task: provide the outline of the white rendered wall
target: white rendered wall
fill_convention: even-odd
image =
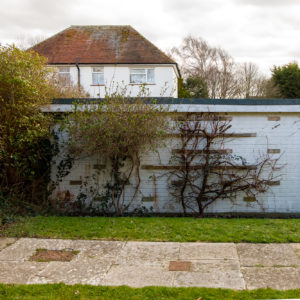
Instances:
[[[232,127],[229,131],[233,133],[254,133],[254,136],[234,138],[226,141],[225,148],[232,149],[232,154],[240,155],[246,159],[248,163],[254,162],[255,158],[271,149],[276,149],[278,153],[270,154],[271,158],[281,156],[279,163],[285,166],[278,172],[280,184],[275,186],[271,186],[267,193],[257,196],[258,203],[244,201],[244,195],[239,196],[234,203],[228,200],[220,200],[211,205],[206,212],[218,213],[227,212],[258,213],[300,213],[300,117],[299,106],[294,109],[290,106],[281,106],[281,109],[270,106],[257,106],[257,111],[260,109],[264,112],[252,112],[250,107],[233,106],[234,113],[227,107],[227,112],[221,114],[232,117]],[[167,142],[167,147],[160,148],[158,153],[148,153],[143,156],[142,161],[141,175],[142,181],[136,205],[152,208],[154,212],[163,213],[171,213],[182,212],[180,204],[170,194],[167,187],[166,177],[162,176],[167,170],[144,169],[144,165],[169,165],[172,148],[176,147],[177,141],[173,139]],[[92,157],[76,162],[70,174],[62,180],[56,192],[69,191],[75,200],[80,190],[80,185],[70,185],[71,181],[83,181],[85,177],[93,174],[95,165],[104,163],[100,158]],[[199,105],[192,106],[182,105],[180,110],[185,111],[199,110],[222,111],[222,106],[215,105],[210,107]],[[104,182],[108,177],[104,174],[98,178],[99,182]],[[153,197],[155,201],[149,201],[149,197]],[[148,196],[148,201],[143,202]],[[55,175],[55,167],[52,174]],[[127,193],[131,194],[129,188]],[[277,113],[271,110],[278,110]]]
[[[155,83],[145,85],[148,95],[146,96],[157,97],[177,97],[177,76],[173,65],[106,65],[102,66],[104,69],[104,85],[94,86],[92,83],[92,65],[79,65],[80,71],[80,81],[81,85],[91,98],[100,98],[105,96],[106,90],[111,93],[115,91],[118,85],[122,89],[126,87],[128,92],[128,96],[134,97],[138,95],[142,85],[134,84],[130,84],[130,68],[154,68],[155,72]],[[71,79],[75,85],[78,84],[78,71],[76,65],[70,65],[70,71]]]

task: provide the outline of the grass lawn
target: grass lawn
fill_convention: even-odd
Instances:
[[[54,300],[61,299],[65,300],[72,299],[120,299],[124,300],[129,299],[156,299],[199,299],[203,300],[214,299],[224,299],[228,300],[233,299],[293,299],[300,298],[300,290],[279,291],[268,289],[264,289],[249,291],[237,291],[225,289],[201,288],[177,288],[155,287],[148,287],[136,289],[125,286],[114,287],[79,285],[68,286],[63,284],[31,285],[6,285],[0,284],[0,299],[45,299]]]
[[[15,237],[61,238],[64,239],[95,239],[118,240],[161,241],[190,242],[202,241],[203,242],[241,242],[264,243],[277,243],[300,242],[300,219],[232,219],[210,218],[199,219],[191,218],[165,218],[155,217],[145,218],[123,217],[119,218],[105,217],[40,217],[28,217],[8,226],[3,227],[0,231],[0,236]]]

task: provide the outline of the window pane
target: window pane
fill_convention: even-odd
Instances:
[[[93,67],[93,72],[98,72],[103,73],[104,71],[103,67]]]
[[[131,74],[130,77],[130,83],[146,83],[146,75],[144,74]]]
[[[94,85],[103,84],[104,84],[104,74],[102,73],[93,73],[92,76],[92,80]]]
[[[154,69],[147,69],[147,83],[154,83]]]
[[[131,74],[145,74],[146,72],[146,70],[144,69],[131,69]]]
[[[68,86],[70,85],[70,73],[59,73],[59,79],[62,84]]]
[[[70,71],[70,67],[60,67],[58,68],[60,73],[69,73]]]

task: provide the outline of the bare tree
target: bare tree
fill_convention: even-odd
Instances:
[[[235,201],[238,195],[244,194],[254,200],[257,194],[266,192],[276,177],[274,172],[277,168],[278,159],[272,159],[266,154],[259,157],[252,163],[247,162],[243,157],[232,155],[230,150],[225,148],[225,138],[231,137],[231,134],[226,131],[231,128],[230,121],[221,119],[220,117],[212,114],[203,114],[193,119],[192,115],[187,117],[186,121],[178,122],[178,129],[180,137],[180,148],[173,150],[172,162],[176,164],[176,168],[170,171],[168,179],[170,193],[178,199],[182,206],[185,215],[187,210],[197,212],[202,218],[205,211],[210,205],[218,200],[227,199]]]
[[[29,49],[30,48],[38,44],[43,41],[47,38],[45,35],[41,35],[32,35],[31,36],[21,35],[18,36],[15,44],[16,44],[17,47],[23,50]]]
[[[261,92],[263,96],[263,98],[283,98],[283,96],[279,88],[274,82],[272,78],[265,80],[261,87],[262,91]]]
[[[179,62],[184,77],[192,76],[201,78],[205,81],[208,90],[209,98],[231,98],[235,97],[239,94],[236,76],[236,65],[232,57],[224,50],[220,48],[210,46],[206,41],[199,37],[187,36],[179,47],[173,47],[171,50],[171,55]]]
[[[265,98],[266,94],[265,90],[267,82],[267,78],[261,74],[257,65],[251,62],[246,62],[239,65],[237,74],[238,80],[238,84],[240,93],[239,98]]]

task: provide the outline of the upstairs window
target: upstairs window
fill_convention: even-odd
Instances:
[[[59,77],[60,82],[64,85],[66,86],[70,86],[71,82],[70,71],[70,67],[58,67]]]
[[[95,85],[103,85],[104,83],[104,68],[102,67],[93,67],[92,70],[92,84]]]
[[[154,84],[155,82],[154,73],[154,69],[131,69],[130,72],[130,83],[135,84]]]

